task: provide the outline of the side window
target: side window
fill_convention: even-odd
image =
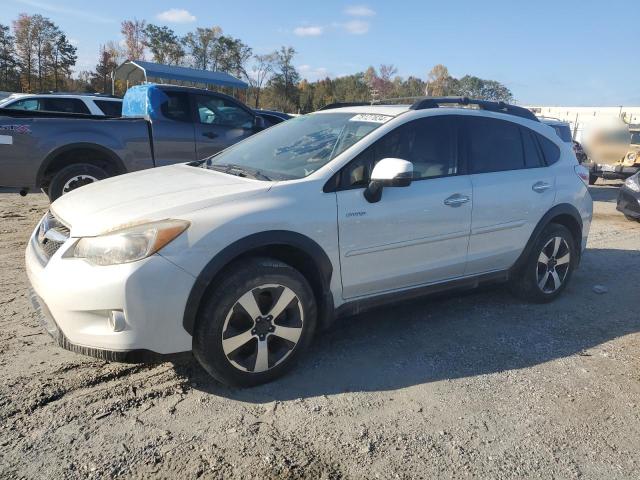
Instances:
[[[469,156],[472,173],[486,173],[521,169],[525,167],[523,148],[519,128],[516,124],[506,121],[482,117],[468,117],[468,138]]]
[[[253,125],[253,115],[235,103],[221,97],[202,95],[196,96],[196,107],[200,123],[208,125],[216,125],[234,128],[251,128]]]
[[[545,159],[546,165],[551,165],[555,163],[559,160],[560,156],[560,150],[556,144],[542,135],[536,133],[535,135],[537,139]]]
[[[439,116],[414,120],[403,125],[390,132],[370,146],[347,165],[341,173],[340,188],[351,188],[365,186],[369,183],[370,174],[377,162],[384,158],[400,158],[412,162],[414,169],[414,180],[428,179],[458,174],[457,151],[456,119],[451,116]]]
[[[68,113],[73,113],[90,114],[89,110],[82,100],[71,98],[45,98],[43,100],[44,106],[40,108],[46,111]]]
[[[178,92],[166,91],[165,93],[169,99],[161,105],[161,111],[164,116],[169,119],[182,122],[191,122],[191,112],[188,93],[182,92]]]
[[[30,98],[16,101],[7,106],[6,108],[31,111],[39,110],[39,99]]]
[[[120,117],[122,110],[122,102],[118,101],[98,100],[94,100],[94,102],[103,113],[103,114],[107,116]]]
[[[525,164],[526,168],[535,168],[544,166],[544,161],[542,154],[535,137],[536,133],[525,127],[521,127],[520,129],[522,136]]]

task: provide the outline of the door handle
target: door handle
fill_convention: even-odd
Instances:
[[[532,190],[538,193],[542,193],[551,188],[552,186],[548,183],[541,181],[534,183],[532,187]]]
[[[470,197],[469,197],[465,195],[458,194],[454,194],[444,200],[444,204],[448,206],[455,207],[453,208],[458,207],[470,201]]]
[[[211,139],[216,138],[218,135],[216,133],[212,132],[203,132],[202,135],[203,136],[207,137]]]

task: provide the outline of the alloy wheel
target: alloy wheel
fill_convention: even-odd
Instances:
[[[557,236],[552,238],[544,245],[538,258],[537,267],[537,284],[541,291],[546,294],[551,294],[558,290],[562,285],[569,271],[571,257],[569,246],[564,238]]]
[[[226,316],[222,332],[222,345],[225,356],[234,367],[245,372],[258,373],[267,371],[284,361],[294,350],[301,337],[304,323],[304,314],[300,300],[293,290],[286,286],[278,284],[264,284],[245,292],[234,304]]]

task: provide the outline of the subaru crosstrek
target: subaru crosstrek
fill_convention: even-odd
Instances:
[[[27,271],[46,327],[64,348],[116,361],[139,361],[189,350],[218,381],[247,387],[278,377],[298,359],[318,329],[328,326],[334,318],[359,312],[377,305],[451,288],[472,287],[484,282],[507,281],[514,292],[528,301],[547,302],[556,298],[566,287],[586,245],[592,214],[592,201],[587,189],[588,171],[579,165],[571,148],[526,109],[500,103],[429,97],[411,106],[354,106],[330,109],[291,119],[202,161],[137,172],[85,186],[56,200],[33,233],[26,252]]]

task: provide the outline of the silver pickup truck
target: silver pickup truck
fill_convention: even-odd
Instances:
[[[29,192],[42,190],[53,200],[75,188],[111,176],[143,169],[205,158],[267,127],[271,124],[248,107],[229,96],[207,90],[169,85],[146,84],[129,88],[123,100],[123,115],[120,119],[99,116],[0,109],[0,191],[15,191],[24,195]]]

